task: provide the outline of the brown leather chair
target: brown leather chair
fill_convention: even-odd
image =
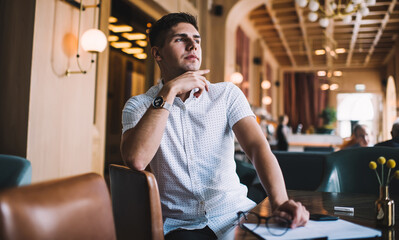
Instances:
[[[59,240],[68,239],[95,239],[114,240],[116,237],[109,192],[104,180],[100,175],[93,173],[87,174],[44,182],[22,187],[13,188],[0,192],[0,239],[9,240],[38,240],[55,239]]]
[[[163,229],[163,224],[160,199],[157,183],[154,175],[147,171],[136,171],[124,166],[112,164],[109,166],[110,172],[110,184],[115,223],[116,232],[118,240],[131,239],[143,239],[164,240]]]

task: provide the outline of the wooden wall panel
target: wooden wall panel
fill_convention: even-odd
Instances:
[[[11,154],[26,157],[26,153],[28,124],[30,86],[32,47],[34,25],[35,5],[35,1],[14,0],[12,1],[1,1],[0,6],[0,103],[0,154]]]

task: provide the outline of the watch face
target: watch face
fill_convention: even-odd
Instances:
[[[161,108],[164,102],[163,98],[160,96],[159,96],[155,98],[153,102],[153,106],[156,108]]]

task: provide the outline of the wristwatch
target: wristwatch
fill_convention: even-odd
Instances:
[[[168,103],[164,100],[163,96],[158,96],[153,100],[152,104],[155,109],[163,108],[169,111],[170,111],[170,110],[172,106],[172,105]]]

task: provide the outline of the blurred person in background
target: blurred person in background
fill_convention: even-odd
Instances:
[[[392,139],[382,142],[376,144],[375,146],[380,146],[395,147],[399,147],[399,121],[393,124],[391,132]]]

